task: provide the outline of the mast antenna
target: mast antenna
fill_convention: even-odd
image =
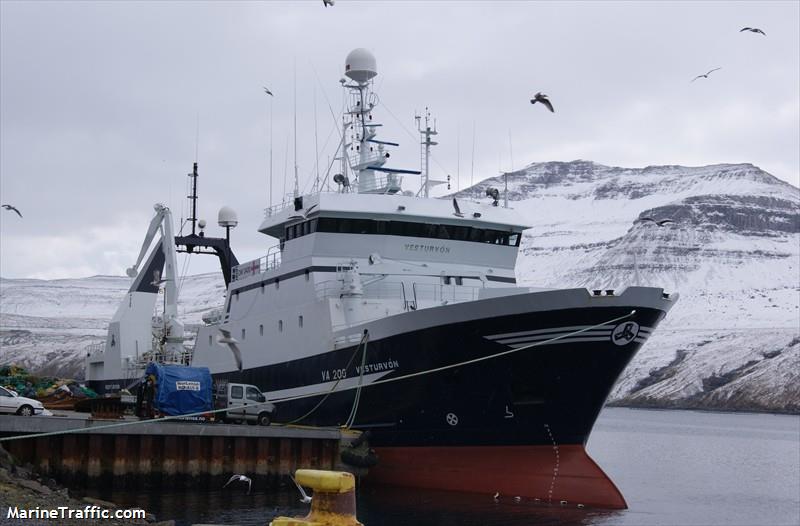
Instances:
[[[508,209],[508,175],[506,172],[504,175],[504,187],[505,185],[504,194],[504,207]],[[513,150],[512,137],[510,128],[508,133],[509,137],[509,144],[510,154],[511,172],[513,173],[514,169]]]
[[[194,236],[196,232],[197,212],[196,214],[197,196],[198,163],[196,160],[193,164],[193,171],[187,176],[191,178],[191,195],[187,196],[190,201],[191,209],[191,217],[187,219],[192,223],[192,230],[191,234]]]
[[[298,176],[297,153],[297,110],[296,101],[297,103],[296,94],[296,61],[295,59],[294,68],[294,187],[293,194],[295,198],[299,196],[299,181]]]
[[[316,86],[315,84],[313,93],[314,103],[314,125],[315,147],[316,180],[313,186],[313,191],[318,191],[322,189],[318,187],[320,184],[319,161],[318,136],[318,121],[317,116],[316,93]]]
[[[472,148],[471,167],[470,182],[470,186],[474,186],[474,170],[475,148],[476,126],[475,120],[473,120]]]
[[[435,122],[433,130],[430,125],[430,113],[427,106],[425,109],[425,125],[424,129],[420,128],[419,131],[422,137],[421,145],[422,149],[423,167],[424,172],[422,189],[424,197],[429,198],[430,179],[429,175],[430,161],[430,147],[439,144],[436,142],[431,140],[431,135],[437,135],[438,133],[435,128]],[[420,116],[415,116],[419,126]]]

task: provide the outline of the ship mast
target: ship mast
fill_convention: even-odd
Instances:
[[[435,122],[433,130],[430,125],[430,113],[428,107],[425,108],[425,124],[424,128],[419,128],[420,118],[416,117],[418,128],[422,138],[421,142],[423,163],[421,164],[424,171],[423,180],[421,189],[425,198],[429,198],[430,180],[430,147],[439,144],[431,140],[431,136],[439,134],[435,128]]]
[[[349,123],[345,122],[345,128],[352,127],[355,136],[349,146],[356,144],[357,153],[355,161],[344,154],[350,164],[350,169],[355,178],[354,185],[359,193],[394,194],[401,190],[402,174],[420,175],[421,171],[390,168],[384,166],[390,156],[386,150],[387,146],[399,146],[399,143],[376,140],[377,128],[382,125],[372,121],[372,110],[378,105],[378,98],[371,90],[372,80],[377,74],[376,59],[367,49],[360,48],[354,50],[347,56],[345,64],[345,75],[352,82],[342,79],[342,87],[351,91],[351,105],[347,112],[350,119]],[[334,177],[342,192],[348,191],[350,183],[343,168],[342,174]]]

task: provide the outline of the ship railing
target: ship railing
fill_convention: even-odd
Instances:
[[[275,245],[268,250],[267,255],[261,257],[236,266],[232,268],[231,280],[236,281],[251,276],[261,274],[273,269],[278,268],[281,264],[281,254],[280,245]]]
[[[225,323],[229,320],[229,313],[227,313],[224,307],[219,307],[203,314],[201,318],[203,322],[207,325],[217,325]]]
[[[95,356],[104,353],[105,347],[105,342],[98,342],[87,345],[85,348],[87,354],[91,356]]]
[[[270,207],[265,208],[265,217],[270,217],[277,214],[281,212],[290,206],[293,206],[293,200],[288,200],[277,204]]]
[[[435,303],[451,303],[478,300],[482,287],[467,285],[424,283],[413,282],[412,286],[413,296],[415,303],[419,301],[431,301]]]
[[[159,350],[150,350],[134,357],[128,358],[126,367],[129,369],[142,369],[146,368],[147,364],[155,362],[164,365],[191,365],[193,354],[193,349],[184,348],[182,351],[170,353],[169,354]]]
[[[482,287],[413,282],[410,287],[403,282],[399,282],[381,282],[365,285],[363,289],[363,297],[368,299],[397,300],[401,301],[403,305],[403,310],[416,310],[420,302],[449,303],[478,300]],[[316,285],[315,289],[318,300],[333,297],[341,297],[343,293],[342,280],[327,280]]]
[[[369,180],[359,181],[358,186],[358,191],[361,193],[388,193],[390,194],[399,192],[401,190],[403,177],[393,174],[387,174],[377,175],[377,174]]]

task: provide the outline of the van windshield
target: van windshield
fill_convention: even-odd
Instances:
[[[253,387],[247,387],[246,396],[247,400],[259,402],[261,393],[260,392],[257,388]]]

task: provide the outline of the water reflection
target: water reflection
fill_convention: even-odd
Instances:
[[[358,519],[368,526],[518,526],[583,526],[600,522],[613,523],[613,517],[620,513],[543,504],[527,499],[515,502],[513,496],[501,496],[499,502],[494,502],[492,496],[413,489],[363,486],[358,489]],[[126,507],[141,507],[156,515],[159,520],[174,519],[179,526],[201,523],[250,525],[263,526],[277,516],[304,516],[309,508],[301,504],[296,490],[287,487],[280,490],[261,492],[255,491],[249,496],[243,491],[237,491],[136,493],[116,491],[90,493],[95,497],[109,500]]]

